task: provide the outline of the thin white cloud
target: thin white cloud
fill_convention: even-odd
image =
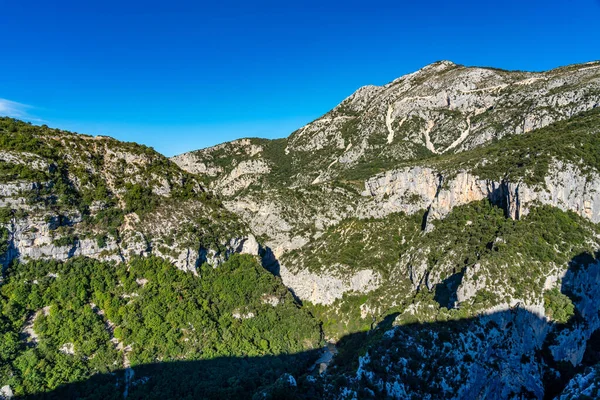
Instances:
[[[0,116],[6,116],[19,119],[35,122],[46,122],[34,116],[29,113],[29,110],[33,109],[33,106],[13,101],[6,99],[0,98]]]

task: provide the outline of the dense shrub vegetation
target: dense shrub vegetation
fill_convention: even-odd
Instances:
[[[327,229],[325,233],[307,247],[300,250],[294,250],[285,255],[282,260],[288,268],[292,267],[306,269],[313,271],[324,271],[332,265],[339,265],[339,269],[351,273],[366,268],[374,270],[386,276],[398,264],[400,257],[407,249],[406,244],[410,243],[411,239],[420,233],[421,215],[406,216],[402,213],[388,215],[385,219],[360,219],[354,218],[345,220],[341,223]]]
[[[578,296],[564,293],[554,282],[579,254],[593,254],[600,246],[600,227],[574,213],[537,205],[516,220],[508,218],[504,205],[482,200],[454,208],[443,220],[430,221],[426,209],[411,215],[395,213],[382,218],[356,218],[369,196],[361,196],[365,179],[383,171],[422,164],[438,171],[445,179],[463,169],[485,179],[543,185],[553,162],[571,162],[589,177],[600,170],[600,108],[528,133],[496,139],[491,144],[455,154],[434,154],[418,140],[406,140],[412,131],[421,132],[427,121],[416,116],[394,126],[396,136],[388,143],[384,124],[367,133],[360,118],[347,104],[336,111],[345,115],[334,146],[327,129],[315,133],[325,138],[310,151],[300,150],[310,137],[299,130],[288,139],[248,139],[197,152],[218,175],[199,177],[186,173],[151,148],[104,137],[95,138],[0,117],[0,184],[19,192],[7,203],[23,209],[0,208],[0,260],[8,252],[12,230],[49,234],[40,243],[70,257],[79,248],[108,259],[129,260],[121,263],[101,262],[79,257],[65,262],[30,260],[5,266],[0,287],[0,385],[8,384],[18,396],[52,394],[56,397],[122,398],[123,387],[129,386],[129,398],[241,398],[268,388],[274,398],[290,398],[301,395],[281,382],[284,372],[305,375],[323,338],[339,341],[339,354],[327,387],[343,387],[351,375],[334,375],[345,368],[355,377],[359,356],[365,355],[370,345],[381,364],[375,364],[376,373],[402,375],[408,388],[434,398],[441,397],[447,381],[432,383],[431,377],[457,364],[469,366],[479,356],[474,352],[451,353],[469,338],[484,343],[488,334],[510,336],[512,328],[478,324],[480,314],[499,305],[507,315],[519,312],[520,304],[545,304],[548,331],[563,333],[582,322]],[[367,293],[347,291],[331,305],[301,303],[251,256],[234,255],[216,268],[202,262],[207,259],[226,260],[251,230],[241,219],[227,209],[235,209],[262,229],[260,241],[302,247],[285,253],[277,260],[293,272],[305,271],[332,276],[332,286],[362,270],[373,270],[377,287]],[[249,159],[267,164],[270,173],[247,173],[249,183],[235,194],[243,201],[225,206],[219,198],[204,189]],[[383,397],[383,390],[362,378],[359,397]],[[516,363],[527,366],[534,357],[548,361],[547,349],[534,349],[540,354],[524,354]],[[304,376],[304,396],[322,397],[323,393]],[[351,148],[362,135],[368,146],[344,159],[339,157]],[[170,257],[194,272],[177,270],[169,261],[150,254]],[[461,133],[455,129],[440,139],[446,147]],[[486,367],[500,369],[498,360],[490,360]],[[264,217],[266,227],[251,219]],[[416,204],[418,195],[403,200]],[[400,372],[385,368],[396,363]],[[507,127],[491,124],[500,133]],[[130,368],[137,372],[131,383]]]
[[[0,288],[0,373],[17,394],[45,392],[65,383],[86,379],[92,374],[118,370],[130,364],[134,367],[155,362],[186,360],[208,360],[224,356],[247,357],[300,353],[318,347],[321,333],[317,324],[307,312],[301,309],[280,281],[265,270],[251,256],[235,256],[218,268],[202,266],[199,277],[179,270],[159,258],[134,259],[128,264],[117,265],[79,258],[64,263],[53,261],[37,261],[13,266],[9,269],[5,283]],[[223,386],[223,393],[234,389],[237,384],[234,378]],[[24,329],[29,332],[28,344],[18,338]],[[259,368],[296,368],[292,365],[266,366],[261,364]],[[210,384],[220,388],[220,381],[214,379]],[[242,371],[223,371],[236,376]],[[259,372],[243,371],[250,374]]]
[[[465,318],[501,303],[509,303],[513,300],[537,302],[545,295],[551,318],[564,323],[574,311],[569,299],[559,291],[543,292],[546,278],[560,268],[564,268],[579,254],[592,253],[597,245],[598,226],[573,213],[546,206],[535,207],[518,221],[506,217],[504,211],[486,200],[456,207],[443,219],[434,222],[436,228],[423,234],[420,224],[422,213],[411,216],[395,214],[384,220],[348,220],[326,230],[325,233],[308,244],[305,252],[293,251],[282,257],[286,266],[307,268],[316,272],[323,271],[337,261],[345,263],[335,269],[351,273],[363,269],[373,269],[386,277],[380,287],[366,294],[348,292],[330,307],[305,303],[322,323],[326,335],[337,338],[349,333],[368,330],[387,315],[399,312],[398,322],[403,324]],[[480,290],[462,304],[456,304],[456,293],[467,267],[478,271],[467,279],[471,282],[485,282],[485,289]],[[403,313],[414,304],[423,305],[418,313]],[[409,278],[415,267],[422,268],[421,274]],[[435,279],[442,282],[428,287],[427,282]],[[495,286],[505,288],[500,296],[494,290]],[[416,294],[412,285],[420,286]]]
[[[558,288],[554,288],[545,292],[544,293],[544,304],[547,316],[552,319],[560,323],[566,323],[574,314],[574,306],[570,298],[563,294]]]
[[[134,212],[141,216],[154,210],[158,204],[158,200],[152,191],[152,189],[138,184],[130,184],[126,186],[126,191],[124,196],[124,200],[126,204],[125,211],[127,213]]]

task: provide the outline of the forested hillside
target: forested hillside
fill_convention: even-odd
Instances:
[[[198,270],[198,276],[177,269],[160,258],[135,258],[126,265],[74,258],[66,262],[48,261],[35,261],[10,267],[1,290],[0,306],[3,337],[0,346],[2,375],[17,394],[48,392],[65,383],[77,382],[99,373],[105,374],[155,363],[210,360],[226,357],[236,358],[290,355],[286,363],[256,366],[257,370],[245,370],[243,375],[255,376],[264,374],[266,378],[256,381],[239,375],[240,371],[233,369],[213,372],[209,379],[188,384],[190,392],[210,394],[214,398],[232,396],[270,384],[285,372],[304,372],[307,364],[306,356],[293,354],[318,349],[321,339],[317,321],[296,302],[279,280],[265,270],[251,256],[235,256],[215,269],[207,265]],[[104,389],[109,396],[120,397],[123,386],[115,392],[114,383]],[[220,375],[231,376],[227,384],[222,384]],[[135,376],[133,383],[149,377]]]
[[[600,260],[600,63],[594,62],[535,73],[463,66],[442,60],[382,86],[364,86],[326,114],[281,140],[246,138],[168,158],[147,147],[102,136],[92,137],[6,118],[0,118],[0,389],[0,397],[76,398],[421,399],[597,398],[600,387]]]

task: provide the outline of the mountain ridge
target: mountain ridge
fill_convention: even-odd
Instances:
[[[303,168],[304,173],[309,172],[314,178],[311,182],[323,181],[329,175],[334,177],[358,162],[362,167],[374,163],[373,158],[384,159],[387,165],[422,157],[427,158],[440,152],[436,143],[446,143],[446,150],[463,151],[510,133],[504,128],[496,134],[489,130],[494,125],[511,123],[512,133],[526,132],[597,106],[599,63],[595,62],[566,67],[540,73],[528,73],[469,67],[441,62],[428,65],[420,70],[397,79],[383,86],[366,86],[359,89],[323,116],[292,133],[289,137],[278,140],[285,144],[284,155]],[[203,160],[202,155],[228,146],[224,143],[215,147],[186,153],[173,157],[173,161],[187,165],[210,162],[210,156]],[[512,109],[532,102],[532,108],[517,124],[514,120],[522,111]],[[398,142],[404,125],[415,132],[404,136],[405,140]],[[583,74],[575,84],[581,86],[577,90],[570,88],[574,83],[569,75]],[[494,115],[501,113],[499,122],[485,113],[495,106]],[[249,146],[247,156],[252,157],[258,153],[256,147]],[[532,99],[540,90],[545,91],[540,100]],[[451,140],[439,135],[455,131]],[[516,86],[520,92],[512,96],[511,91]],[[522,81],[536,75],[536,81]],[[552,115],[545,109],[552,104]],[[240,139],[243,143],[257,139]],[[229,144],[236,147],[238,140]],[[411,99],[417,103],[407,105]],[[544,80],[551,81],[542,86]],[[211,170],[214,175],[218,168]],[[238,149],[238,157],[243,153]]]
[[[469,398],[477,395],[500,399],[522,397],[567,396],[594,391],[598,359],[593,352],[600,327],[598,310],[600,227],[600,63],[596,62],[536,73],[461,66],[442,60],[379,87],[364,86],[321,117],[281,139],[246,138],[168,158],[147,147],[103,137],[89,137],[7,118],[0,118],[0,257],[4,269],[0,292],[0,327],[7,340],[0,345],[0,371],[18,394],[46,393],[80,373],[57,379],[60,370],[78,366],[83,377],[123,367],[124,382],[109,385],[117,396],[143,389],[148,380],[131,378],[144,364],[225,355],[276,356],[288,348],[312,354],[327,341],[338,342],[339,352],[332,362],[308,372],[277,367],[273,371],[300,374],[301,381],[284,374],[272,385],[252,386],[261,396],[274,397],[293,380],[295,396],[309,398],[316,393],[325,398]],[[72,335],[81,325],[98,337],[94,345]],[[41,376],[28,372],[35,363],[46,366]],[[243,390],[232,377],[230,390]]]

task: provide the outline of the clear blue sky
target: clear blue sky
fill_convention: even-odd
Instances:
[[[600,0],[408,1],[188,1],[60,1],[0,0],[1,19],[0,26],[0,113],[87,134],[107,134],[122,140],[142,142],[169,156],[245,136],[281,137],[323,114],[363,84],[383,84],[441,58],[464,64],[527,70],[543,70],[562,65],[600,59]]]

